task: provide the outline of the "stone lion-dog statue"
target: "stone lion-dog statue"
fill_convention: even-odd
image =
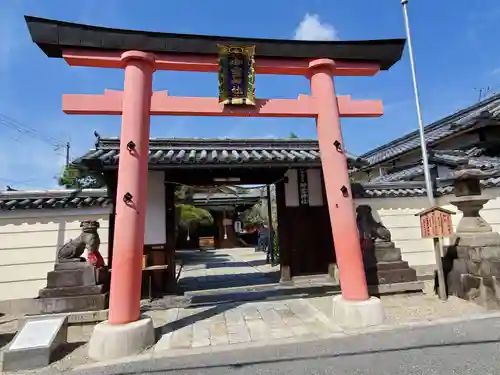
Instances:
[[[57,252],[57,263],[76,261],[86,261],[96,267],[100,267],[104,266],[104,261],[100,253],[99,253],[100,239],[99,235],[97,231],[101,225],[96,221],[86,220],[88,221],[82,221],[80,225],[82,232],[79,236],[71,240],[59,248]],[[88,251],[88,259],[82,258],[82,256],[86,248]]]

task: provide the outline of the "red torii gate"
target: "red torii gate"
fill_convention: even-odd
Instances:
[[[33,40],[51,57],[63,57],[70,66],[77,66],[125,69],[124,91],[106,90],[103,95],[63,95],[63,112],[70,114],[95,114],[122,115],[122,119],[112,272],[110,295],[109,321],[96,326],[88,353],[95,358],[117,357],[132,354],[154,341],[151,320],[140,318],[141,259],[144,242],[150,126],[150,115],[288,117],[316,118],[322,167],[341,286],[343,296],[335,298],[334,313],[338,325],[359,326],[378,324],[383,321],[383,312],[379,299],[369,297],[367,287],[341,130],[340,117],[377,117],[383,114],[381,101],[355,101],[349,96],[336,97],[333,76],[373,76],[381,69],[387,69],[400,59],[405,40],[355,42],[308,42],[261,40],[246,40],[247,44],[257,44],[255,71],[259,74],[301,75],[310,78],[311,95],[301,95],[296,99],[258,99],[255,106],[224,106],[215,98],[183,97],[169,96],[167,92],[152,92],[152,82],[154,70],[217,72],[220,66],[213,48],[207,53],[207,43],[214,43],[214,37],[189,36],[190,43],[175,45],[175,39],[171,39],[172,51],[164,45],[160,48],[155,42],[169,38],[183,39],[182,35],[115,30],[26,17]],[[290,56],[296,52],[292,47],[279,53],[279,43],[303,49],[301,57]],[[235,41],[241,44],[243,39],[223,38],[225,43]],[[273,44],[276,57],[270,52],[268,44]],[[259,44],[267,55],[259,56]],[[126,39],[136,36],[141,41]],[[139,45],[147,46],[139,52]]]

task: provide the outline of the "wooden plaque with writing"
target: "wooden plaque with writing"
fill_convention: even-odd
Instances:
[[[420,221],[421,233],[422,238],[447,237],[453,235],[453,227],[451,217],[455,213],[437,206],[434,206],[415,215],[420,217]]]

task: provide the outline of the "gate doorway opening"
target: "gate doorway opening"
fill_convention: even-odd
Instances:
[[[150,139],[148,189],[144,251],[150,266],[168,264],[170,268],[165,271],[154,271],[154,293],[179,293],[178,276],[182,279],[184,270],[180,267],[184,264],[207,261],[208,254],[199,254],[201,235],[214,233],[214,249],[241,248],[245,247],[236,237],[235,226],[239,211],[250,207],[266,197],[255,193],[227,194],[234,186],[271,185],[275,194],[275,219],[272,224],[276,238],[278,266],[263,268],[272,273],[272,282],[287,281],[292,277],[327,273],[329,265],[335,261],[326,196],[321,167],[318,142],[314,140],[292,139]],[[95,148],[74,161],[75,165],[104,175],[112,201],[117,202],[117,172],[120,155],[120,139],[97,137]],[[189,231],[189,240],[187,230],[181,228],[179,205],[183,202],[212,213],[212,224],[197,233]],[[112,265],[115,213],[110,214],[109,247],[110,264]],[[265,263],[265,254],[259,253],[254,257],[242,250],[239,256],[251,260],[255,265]],[[193,190],[192,201],[179,201],[175,194],[185,187]],[[232,284],[249,285],[262,282],[256,273],[253,279],[243,277]],[[364,162],[349,154],[348,163],[350,168],[361,167]],[[218,253],[218,257],[230,263],[241,262],[231,258],[228,251]],[[301,185],[306,187],[307,194],[301,198]],[[202,282],[196,282],[199,288],[205,287]],[[217,267],[229,268],[233,266],[223,267],[219,261]]]

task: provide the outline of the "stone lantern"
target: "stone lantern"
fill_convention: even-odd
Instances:
[[[455,197],[450,203],[457,207],[464,214],[450,240],[451,245],[447,247],[445,259],[452,261],[453,266],[447,276],[448,289],[449,293],[465,299],[474,301],[488,308],[500,309],[500,234],[492,231],[491,226],[480,216],[480,211],[491,198],[483,194],[481,186],[481,180],[492,177],[499,172],[488,170],[483,170],[470,165],[468,160],[463,160],[459,168],[444,180],[453,181]]]
[[[500,234],[492,231],[491,227],[481,216],[479,212],[483,207],[491,198],[483,194],[481,186],[481,180],[492,177],[497,171],[482,170],[469,165],[468,160],[463,160],[458,170],[454,171],[446,180],[453,181],[455,198],[450,203],[457,207],[463,214],[463,216],[458,225],[455,233],[451,238],[451,243],[457,243],[461,246],[484,246],[500,244]]]

